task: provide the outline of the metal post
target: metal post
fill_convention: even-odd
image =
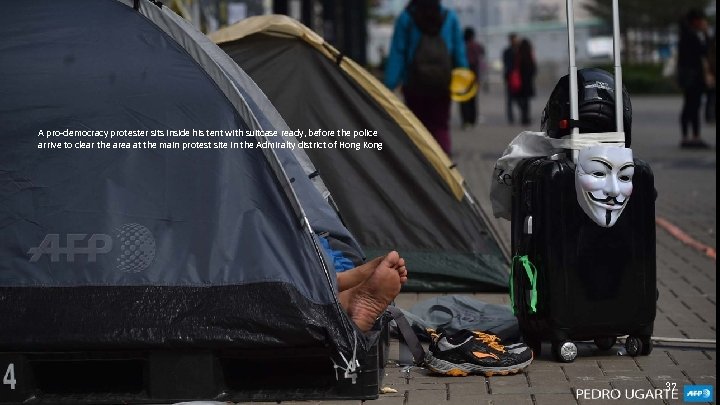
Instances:
[[[615,100],[616,128],[617,132],[624,132],[623,113],[624,108],[623,104],[622,81],[621,55],[620,44],[620,34],[619,9],[618,0],[613,0],[613,37],[614,59],[615,89]]]
[[[571,116],[571,120],[579,120],[578,101],[578,94],[577,71],[575,51],[574,11],[573,4],[573,0],[566,0],[567,10],[568,39],[569,61],[570,96]],[[571,134],[571,140],[574,139],[579,132],[579,128],[573,126]],[[573,149],[572,154],[573,162],[576,163],[578,154],[578,151]]]

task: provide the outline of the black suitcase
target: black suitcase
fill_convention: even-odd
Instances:
[[[651,335],[656,312],[655,199],[654,179],[650,166],[636,158],[632,196],[614,226],[607,228],[597,225],[585,214],[577,203],[574,182],[574,163],[561,153],[553,157],[525,160],[515,170],[513,176],[512,223],[512,245],[513,259],[511,281],[512,304],[525,340],[539,356],[541,341],[551,341],[553,353],[557,360],[568,362],[574,360],[578,350],[572,341],[594,340],[601,349],[610,349],[619,336],[627,335],[626,348],[629,355],[648,354],[652,351]]]

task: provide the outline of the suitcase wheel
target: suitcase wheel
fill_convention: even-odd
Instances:
[[[573,362],[577,356],[578,352],[577,347],[573,342],[565,340],[567,341],[556,341],[552,342],[552,351],[553,355],[557,361],[567,363]]]
[[[650,355],[653,349],[653,343],[650,336],[648,335],[642,335],[644,336],[640,336],[640,338],[642,345],[642,349],[640,353],[640,354],[645,356]]]
[[[595,344],[600,350],[605,351],[609,350],[614,346],[616,342],[616,338],[614,337],[599,337],[594,339]]]
[[[644,348],[643,341],[639,337],[630,335],[626,338],[625,343],[625,348],[628,355],[634,357],[639,355],[643,352]]]

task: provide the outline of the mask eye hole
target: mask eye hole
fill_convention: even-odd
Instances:
[[[600,178],[604,178],[605,177],[605,173],[600,171],[595,171],[591,173],[594,177]]]
[[[631,181],[631,176],[627,175],[621,175],[620,177],[619,175],[619,180],[624,182],[628,182]]]

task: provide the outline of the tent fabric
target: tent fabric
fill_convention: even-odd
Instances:
[[[337,364],[370,347],[372,337],[361,336],[336,301],[334,273],[320,247],[303,205],[325,202],[301,166],[294,156],[284,156],[286,171],[274,150],[257,148],[237,150],[119,149],[39,149],[39,141],[91,142],[92,138],[42,138],[38,131],[215,130],[282,128],[285,124],[259,89],[214,45],[171,11],[143,0],[135,11],[132,1],[102,0],[35,1],[7,3],[0,19],[0,123],[0,325],[0,350],[149,347],[334,347]],[[343,227],[329,206],[313,212],[333,230]],[[172,137],[150,141],[176,141],[180,147],[206,138]],[[149,139],[129,136],[120,140],[134,146]]]
[[[224,28],[208,35],[210,39],[219,44],[230,42],[258,33],[286,36],[302,39],[305,43],[309,44],[331,60],[339,61],[340,68],[350,76],[382,106],[403,129],[451,189],[456,198],[460,200],[464,196],[462,176],[422,124],[398,98],[366,70],[351,59],[343,57],[341,53],[316,33],[292,18],[282,15],[252,17],[244,20],[239,23]]]
[[[413,275],[404,288],[408,290],[470,290],[483,291],[504,290],[507,286],[507,261],[489,225],[463,185],[457,169],[448,169],[450,161],[427,132],[395,96],[350,59],[337,57],[336,52],[319,37],[294,20],[281,16],[262,16],[246,19],[211,36],[263,90],[291,128],[304,130],[377,130],[380,138],[369,138],[383,142],[382,150],[359,149],[305,149],[337,203],[343,219],[369,257],[385,254],[390,250],[398,250],[408,263]],[[359,139],[335,137],[340,142],[357,142]],[[460,199],[455,191],[455,186],[460,186]],[[432,145],[428,150],[421,145]]]
[[[292,185],[295,192],[299,194],[300,200],[304,202],[302,208],[305,212],[314,230],[318,233],[327,233],[331,247],[342,252],[357,265],[361,264],[365,258],[362,248],[337,217],[337,211],[329,191],[310,160],[303,150],[297,147],[293,150],[278,148],[270,151],[276,155],[283,168],[293,180]],[[207,37],[196,31],[192,31],[194,40],[204,48],[243,97],[244,104],[252,115],[257,119],[260,129],[282,131],[290,129],[266,96],[258,91],[251,92],[244,90],[248,88],[257,89],[256,83],[243,70]],[[318,200],[316,193],[309,191],[309,183],[318,190],[323,198],[331,203],[329,204]],[[297,143],[293,137],[286,137],[277,141]],[[184,20],[180,20],[185,24],[190,25]]]
[[[254,118],[250,123],[253,130],[275,130],[279,132],[289,129],[279,113],[247,74],[206,36],[198,31],[187,21],[171,12],[148,3],[141,3],[140,11],[157,20],[157,26],[170,35],[179,39],[190,55],[202,66],[237,109],[245,114]],[[262,151],[271,156],[269,160],[273,162],[278,161],[281,166],[273,168],[279,172],[286,172],[292,182],[292,190],[303,203],[297,210],[305,213],[314,230],[319,233],[327,233],[332,247],[342,251],[358,265],[364,260],[364,254],[358,243],[337,218],[337,212],[333,207],[319,200],[316,194],[308,189],[310,184],[320,191],[322,197],[328,199],[329,193],[320,176],[313,176],[316,171],[310,160],[302,150],[290,151],[286,149],[271,149],[267,148]]]

